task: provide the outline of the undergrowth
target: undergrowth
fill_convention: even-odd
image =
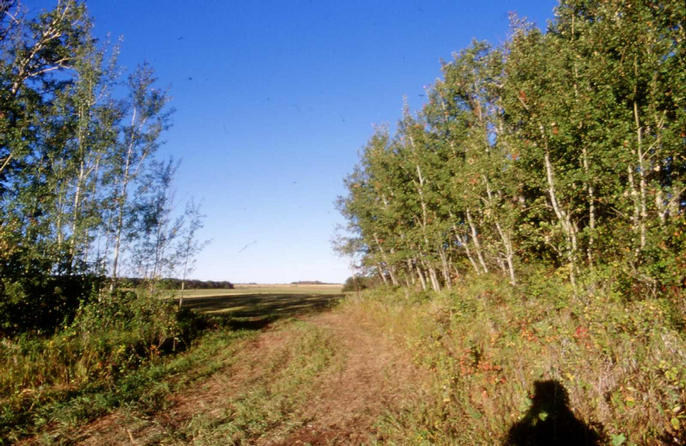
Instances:
[[[175,385],[212,372],[220,363],[216,354],[236,339],[247,335],[246,331],[208,331],[199,339],[192,341],[206,329],[220,322],[179,310],[173,304],[154,295],[125,292],[112,295],[105,295],[79,309],[73,322],[50,337],[28,337],[4,338],[0,344],[0,363],[5,364],[0,376],[0,443],[12,442],[22,437],[44,431],[59,433],[61,428],[83,423],[122,405],[135,404],[144,410],[155,411]]]
[[[361,327],[373,326],[407,352],[422,373],[416,374],[418,393],[405,404],[380,416],[371,433],[378,443],[491,445],[496,444],[575,444],[573,436],[534,443],[530,439],[548,438],[545,426],[571,426],[586,443],[620,445],[686,444],[686,341],[682,291],[627,299],[628,293],[598,272],[595,277],[585,277],[575,294],[562,275],[540,273],[531,275],[526,285],[512,287],[496,276],[472,277],[441,293],[414,292],[403,288],[378,288],[352,294],[332,311],[342,311]],[[200,411],[161,434],[160,441],[182,444],[249,444],[266,441],[285,441],[309,422],[306,407],[345,360],[346,352],[333,331],[302,320],[281,320],[268,348],[254,350],[263,354],[253,357],[234,340],[248,336],[246,331],[210,330],[190,342],[199,331],[198,319],[179,316],[159,300],[141,300],[130,297],[130,304],[81,309],[74,324],[51,338],[3,340],[0,359],[8,366],[1,376],[2,390],[1,435],[5,443],[41,431],[46,443],[65,440],[75,441],[72,427],[122,406],[139,415],[164,412],[170,396],[191,381],[210,375],[238,359],[248,378],[230,377],[242,386],[224,389],[216,410]]]
[[[614,445],[665,444],[686,444],[686,337],[682,328],[684,320],[675,314],[675,297],[626,300],[610,288],[588,283],[586,296],[574,298],[570,287],[553,275],[532,279],[528,287],[512,288],[497,277],[474,278],[450,290],[433,296],[386,288],[369,291],[360,298],[351,298],[346,304],[384,328],[387,333],[410,350],[417,365],[431,372],[431,397],[400,413],[390,413],[378,422],[379,436],[390,443],[437,444],[518,444],[513,434],[526,423],[533,425],[548,416],[541,401],[553,396],[535,394],[537,389],[554,389],[568,414],[584,431],[588,438]]]

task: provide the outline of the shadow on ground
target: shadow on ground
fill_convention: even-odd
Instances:
[[[534,395],[532,399],[532,406],[523,419],[512,426],[504,445],[509,446],[535,446],[542,445],[573,446],[595,446],[600,445],[602,426],[590,426],[575,417],[569,406],[569,399],[566,389],[558,381],[549,380],[534,382]]]
[[[232,295],[190,298],[184,300],[183,307],[191,310],[216,316],[226,316],[232,319],[231,325],[235,328],[259,328],[281,318],[314,311],[320,311],[331,307],[341,300],[345,295],[317,294],[242,294],[240,295]]]

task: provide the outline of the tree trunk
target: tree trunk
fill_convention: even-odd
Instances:
[[[555,187],[552,164],[550,160],[550,151],[543,126],[539,121],[539,127],[544,144],[544,161],[548,186],[548,191],[551,204],[561,226],[565,234],[567,255],[570,268],[570,280],[576,293],[576,258],[577,242],[575,229],[571,222],[570,214],[565,211],[559,203]]]
[[[432,288],[435,291],[440,291],[440,285],[438,281],[436,272],[432,265],[428,262],[427,262],[422,258],[421,260],[424,266],[428,273]]]
[[[427,285],[426,280],[416,259],[414,259],[413,264],[414,262],[415,269],[421,285],[422,289],[422,291],[426,291],[427,289]]]
[[[483,272],[488,273],[489,271],[483,258],[481,245],[478,236],[475,226],[473,222],[469,208],[467,208],[466,211],[467,220],[470,227],[472,238],[475,248],[477,256]]]
[[[505,249],[505,255],[506,271],[509,275],[511,284],[516,286],[516,280],[514,268],[514,254],[510,235],[502,229],[494,207],[492,192],[487,178],[483,176],[489,202],[489,206],[492,212],[495,225],[502,242],[503,246]]]
[[[377,272],[380,277],[385,285],[389,284],[388,283],[387,279],[383,270],[380,264],[378,263],[376,264],[377,270]]]
[[[634,99],[633,104],[633,111],[636,128],[637,146],[637,156],[639,176],[639,189],[640,193],[639,198],[639,206],[640,212],[639,223],[640,245],[642,251],[646,245],[646,221],[647,217],[646,202],[646,179],[645,164],[642,141],[642,130],[640,122],[637,102]]]
[[[583,165],[585,177],[587,197],[589,208],[589,230],[590,230],[587,249],[587,258],[589,266],[593,269],[594,258],[593,249],[594,251],[596,221],[595,210],[595,206],[594,187],[590,178],[589,164],[588,159],[587,149],[584,145],[582,149]]]
[[[450,290],[452,286],[447,258],[445,251],[442,247],[439,247],[439,254],[441,262],[441,268],[445,286]]]
[[[394,286],[398,286],[398,282],[393,270],[393,265],[389,261],[384,249],[380,242],[378,237],[376,233],[374,233],[373,236],[381,254],[383,260],[387,267],[390,278],[391,276],[391,281]]]

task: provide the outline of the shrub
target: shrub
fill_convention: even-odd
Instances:
[[[429,299],[407,298],[405,290],[374,290],[346,304],[362,306],[359,310],[401,343],[408,346],[417,365],[429,371],[431,392],[429,398],[400,414],[391,414],[379,424],[379,433],[386,441],[434,444],[499,444],[507,439],[509,427],[522,426],[542,407],[545,396],[532,396],[532,391],[540,387],[562,389],[567,402],[563,410],[570,420],[607,441],[626,441],[618,444],[651,444],[661,441],[671,444],[685,444],[686,435],[686,336],[672,321],[673,305],[669,298],[625,299],[607,284],[597,280],[596,291],[575,297],[564,278],[553,273],[531,277],[529,283],[515,289],[496,277],[469,278],[448,292],[436,293]]]
[[[102,281],[100,277],[87,275],[61,276],[63,277],[37,275],[14,280],[4,279],[0,280],[0,335],[13,336],[22,333],[32,333],[40,335],[50,335],[59,327],[72,321],[81,303],[89,301],[99,287]]]
[[[82,301],[72,321],[51,337],[37,337],[26,334],[4,339],[0,345],[0,363],[7,365],[0,377],[0,441],[11,426],[31,423],[30,418],[41,406],[70,398],[81,393],[114,386],[122,378],[145,363],[153,362],[163,354],[183,347],[202,328],[202,323],[197,316],[187,311],[179,312],[174,302],[146,292],[118,291],[114,293],[102,293],[89,301]]]

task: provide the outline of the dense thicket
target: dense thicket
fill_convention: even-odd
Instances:
[[[12,0],[0,0],[0,333],[33,329],[50,329],[73,315],[80,302],[104,285],[104,276],[115,280],[124,273],[154,279],[171,273],[180,264],[184,264],[184,276],[190,265],[188,259],[199,245],[181,233],[193,235],[199,224],[197,206],[189,206],[190,226],[172,216],[171,185],[177,162],[156,160],[155,155],[162,133],[169,125],[169,96],[158,87],[151,68],[144,63],[123,80],[116,62],[117,50],[102,44],[93,37],[91,23],[84,5],[74,0],[59,0],[53,10],[28,18],[19,3]]]
[[[361,265],[387,283],[434,289],[449,288],[468,270],[477,275],[498,270],[514,285],[535,266],[545,265],[567,276],[577,293],[589,276],[612,274],[619,285],[638,293],[681,292],[686,268],[686,175],[686,5],[678,0],[645,0],[630,2],[591,0],[562,0],[545,33],[515,18],[510,38],[501,48],[477,41],[442,65],[442,75],[428,91],[428,101],[415,116],[406,110],[394,134],[381,127],[362,150],[360,162],[346,179],[347,195],[338,200],[352,236],[342,239],[340,250],[360,257]]]

